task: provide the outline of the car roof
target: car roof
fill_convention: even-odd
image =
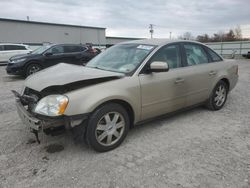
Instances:
[[[0,43],[0,45],[14,45],[25,46],[29,46],[24,44],[10,43]]]
[[[65,43],[55,43],[51,44],[47,44],[52,46],[59,45],[63,45],[67,46],[68,45],[81,46],[89,46],[85,44],[79,44]]]
[[[52,47],[59,46],[81,46],[86,48],[90,47],[88,45],[84,44],[76,44],[64,43],[60,43],[56,44],[54,43],[52,44],[47,44],[42,46],[46,46]]]
[[[136,40],[119,43],[122,44],[139,44],[154,45],[160,46],[172,43],[179,42],[190,42],[199,44],[203,44],[195,41],[189,40],[178,40],[162,39],[144,39],[142,40]]]

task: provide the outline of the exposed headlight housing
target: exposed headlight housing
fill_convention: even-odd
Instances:
[[[11,63],[17,63],[22,62],[26,60],[26,58],[22,58],[20,59],[16,59],[11,61]]]
[[[58,116],[63,115],[64,112],[68,104],[68,97],[64,95],[50,95],[41,99],[36,106],[34,112],[38,114],[49,116]]]

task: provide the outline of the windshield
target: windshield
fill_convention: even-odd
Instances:
[[[135,44],[120,44],[114,46],[103,52],[90,61],[86,66],[89,67],[106,70],[116,72],[125,73],[129,73],[135,70],[139,65],[155,47],[155,46],[151,45]]]
[[[47,46],[42,46],[34,50],[31,54],[41,54],[51,47],[51,45],[45,45]]]

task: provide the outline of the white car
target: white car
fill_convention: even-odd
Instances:
[[[30,53],[32,51],[27,45],[19,44],[15,44],[1,43],[0,46],[0,65],[7,64],[9,59],[13,56],[17,55]]]

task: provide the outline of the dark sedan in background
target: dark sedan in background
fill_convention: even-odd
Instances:
[[[81,65],[85,64],[91,59],[98,54],[91,46],[78,44],[79,45],[71,44],[54,44],[52,45],[47,45],[41,47],[29,54],[13,56],[10,60],[6,68],[7,73],[13,75],[21,75],[26,77],[45,68],[49,67],[62,62],[67,63]]]

